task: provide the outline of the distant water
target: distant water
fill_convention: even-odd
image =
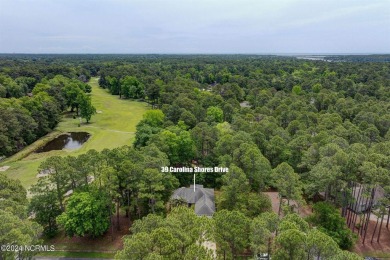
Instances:
[[[330,60],[326,59],[326,56],[296,56],[297,59],[313,60],[329,61]]]

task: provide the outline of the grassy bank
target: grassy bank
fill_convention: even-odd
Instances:
[[[91,149],[95,149],[99,151],[105,148],[114,148],[119,146],[132,144],[135,134],[137,124],[141,119],[143,114],[148,108],[146,103],[127,100],[121,100],[116,96],[109,95],[106,90],[102,89],[98,86],[98,78],[92,78],[89,83],[92,87],[92,102],[98,112],[92,119],[88,125],[84,123],[79,127],[79,119],[74,119],[70,113],[65,113],[62,120],[53,132],[35,142],[18,153],[1,163],[0,166],[11,166],[5,173],[12,178],[21,180],[23,186],[27,188],[36,182],[37,169],[42,161],[51,156],[56,155],[64,156],[69,155],[75,156],[86,152]],[[66,132],[81,132],[81,131],[90,133],[91,137],[79,150],[61,150],[42,153],[33,153],[37,148],[42,146],[59,135]]]

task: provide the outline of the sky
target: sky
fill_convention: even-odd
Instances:
[[[0,53],[179,53],[187,53],[222,54],[226,53],[251,54],[324,53],[390,53],[390,0],[195,0],[17,0],[0,0]]]

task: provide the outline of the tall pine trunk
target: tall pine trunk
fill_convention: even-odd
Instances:
[[[377,217],[377,219],[373,234],[371,239],[371,243],[373,243],[373,240],[375,235],[379,220],[379,217]]]
[[[111,229],[111,233],[112,241],[114,241],[114,223],[113,218],[112,205],[110,205],[109,208],[110,215]]]
[[[280,216],[282,204],[282,196],[280,196],[280,199],[278,212],[278,216]]]
[[[346,217],[347,211],[347,197],[346,192],[344,189],[342,192],[342,216],[345,217]]]
[[[385,214],[383,212],[381,222],[380,224],[378,236],[377,241],[379,244],[381,233],[383,223],[384,217]]]
[[[362,226],[360,231],[360,235],[363,235],[363,232],[366,221],[366,214],[364,213],[362,214],[363,216]],[[365,202],[365,206],[367,204],[368,198],[364,198]]]
[[[358,193],[358,195],[356,199],[357,202],[355,210],[356,210],[359,205],[360,208],[361,202],[362,195],[361,197],[363,190],[362,192],[362,187],[361,187]],[[355,212],[355,215],[353,217],[353,226],[355,227],[357,219],[357,212]],[[353,230],[354,232],[354,229]],[[359,231],[358,232],[359,234]]]
[[[372,189],[371,196],[370,198],[369,207],[367,215],[367,218],[365,228],[363,240],[363,245],[365,242],[365,240],[367,232],[368,227],[370,220],[370,218],[373,202],[374,197],[376,189],[375,187],[373,188]]]
[[[267,259],[270,260],[271,246],[271,237],[269,237],[268,240],[267,257]]]
[[[347,225],[350,226],[351,219],[352,213],[353,198],[353,194],[354,190],[352,190],[352,194],[350,196],[348,193],[347,204],[346,213]],[[352,183],[349,183],[349,187],[353,186],[352,185]]]
[[[120,231],[120,221],[119,216],[120,218],[119,211],[119,198],[117,199],[116,210],[117,226],[117,230]]]

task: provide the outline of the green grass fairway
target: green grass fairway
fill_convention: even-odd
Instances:
[[[18,153],[1,163],[0,166],[11,166],[5,172],[9,177],[20,180],[24,187],[28,188],[36,182],[37,169],[42,161],[51,156],[56,155],[64,156],[69,155],[75,156],[86,152],[91,149],[95,149],[99,151],[105,148],[113,148],[125,145],[131,145],[134,139],[137,123],[141,120],[144,113],[148,108],[147,103],[120,99],[116,96],[110,95],[105,89],[101,89],[98,85],[98,78],[92,78],[89,83],[92,87],[92,102],[98,112],[92,118],[89,124],[84,123],[78,128],[79,119],[73,119],[70,114],[65,114],[62,120],[53,132],[35,142]],[[44,153],[33,153],[33,151],[44,144],[62,133],[71,132],[88,132],[92,135],[89,139],[80,149],[71,151],[70,150],[52,151]]]

